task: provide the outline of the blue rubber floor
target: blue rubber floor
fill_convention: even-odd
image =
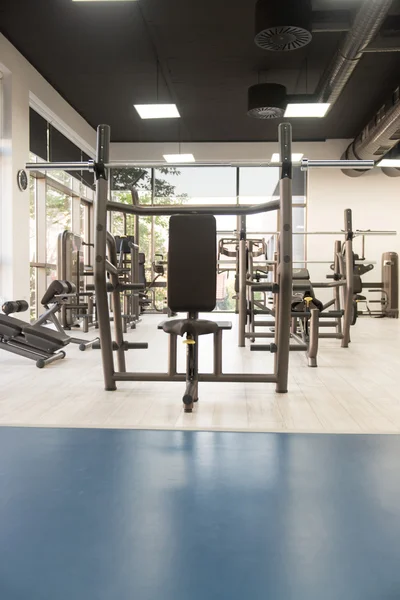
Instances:
[[[400,436],[339,436],[198,432],[0,428],[0,600],[337,600],[392,600],[400,598]]]

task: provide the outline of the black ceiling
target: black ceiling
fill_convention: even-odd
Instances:
[[[0,30],[78,112],[94,127],[100,122],[112,125],[112,141],[274,141],[277,136],[277,121],[259,121],[247,117],[247,88],[258,81],[286,84],[289,94],[313,93],[322,72],[335,52],[342,33],[314,33],[312,42],[302,50],[286,53],[265,52],[254,45],[254,0],[140,0],[136,2],[74,2],[70,0],[2,0],[0,10]],[[348,138],[356,135],[399,83],[400,53],[365,54],[338,102],[325,119],[293,120],[295,140],[319,140],[329,138]],[[160,121],[141,121],[132,104],[157,102],[157,80],[159,101],[177,103],[183,119]],[[335,19],[333,8],[339,4],[330,0],[314,0],[314,10],[327,10],[328,19]],[[340,9],[355,10],[364,0],[340,0]],[[400,14],[400,1],[394,0],[392,13]],[[157,59],[161,65],[157,77]]]

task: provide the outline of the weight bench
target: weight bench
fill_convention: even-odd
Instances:
[[[71,282],[64,280],[54,280],[48,288],[41,301],[41,303],[46,310],[33,325],[35,327],[50,322],[55,326],[58,332],[64,335],[64,331],[57,316],[57,314],[61,309],[71,298],[74,298],[82,294],[76,292],[76,286]],[[88,340],[71,336],[69,336],[69,342],[79,345],[79,350],[84,351],[92,346],[99,341],[98,337],[92,340]],[[83,316],[87,318],[87,327],[83,328],[88,330],[88,326],[91,315],[88,314]],[[71,306],[69,303],[67,306]]]
[[[293,269],[293,284],[292,284],[294,295],[292,301],[292,312],[307,312],[309,308],[317,308],[321,313],[323,310],[323,303],[316,299],[313,287],[310,279],[310,275],[308,269],[303,268]],[[302,291],[303,295],[295,294]]]
[[[63,333],[53,331],[41,326],[32,326],[21,320],[8,316],[0,314],[0,348],[11,353],[17,354],[36,361],[36,367],[42,368],[50,363],[65,357],[65,352],[59,350],[70,343],[70,338]]]
[[[187,346],[186,381],[186,390],[183,398],[184,412],[192,412],[194,403],[198,401],[198,341],[200,336],[214,334],[214,372],[222,375],[222,330],[231,328],[232,324],[228,322],[222,323],[197,318],[200,312],[212,312],[216,306],[217,242],[215,217],[211,215],[175,215],[170,218],[169,227],[168,280],[168,306],[174,313],[187,312],[187,318],[165,321],[158,326],[170,335],[170,370],[176,368],[176,344],[177,336],[186,337],[184,342]]]

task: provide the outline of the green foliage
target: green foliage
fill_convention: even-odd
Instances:
[[[152,277],[151,264],[155,257],[152,255],[161,254],[166,260],[168,234],[169,216],[139,217],[139,243],[140,251],[146,255],[146,279],[149,283]],[[128,170],[113,170],[112,177],[113,200],[125,204],[131,204],[132,200],[130,190],[135,179],[141,204],[152,204],[152,181],[151,170],[133,168]],[[175,186],[161,178],[155,176],[154,185],[154,204],[161,203],[166,205],[181,204],[187,199],[187,194],[175,196]],[[112,212],[112,234],[117,235],[135,235],[133,214],[124,216],[122,213]],[[156,306],[161,310],[165,303],[165,288],[155,288],[153,292]],[[180,172],[172,167],[163,167],[157,169],[157,173],[179,176]],[[152,248],[152,227],[154,239],[154,248]]]
[[[111,186],[113,191],[131,191],[132,183],[136,181],[135,186],[141,197],[143,192],[148,192],[151,198],[152,184],[152,173],[151,169],[132,168],[130,169],[113,169],[111,176]],[[174,195],[175,191],[175,187],[166,180],[155,177],[154,186],[155,197],[167,198]],[[171,167],[161,167],[156,170],[161,174],[178,175],[181,173],[175,168]]]

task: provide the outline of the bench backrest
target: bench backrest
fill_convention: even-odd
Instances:
[[[175,312],[210,312],[215,308],[216,302],[217,245],[216,240],[216,218],[212,215],[175,215],[170,218],[169,227],[168,280],[168,307]]]

